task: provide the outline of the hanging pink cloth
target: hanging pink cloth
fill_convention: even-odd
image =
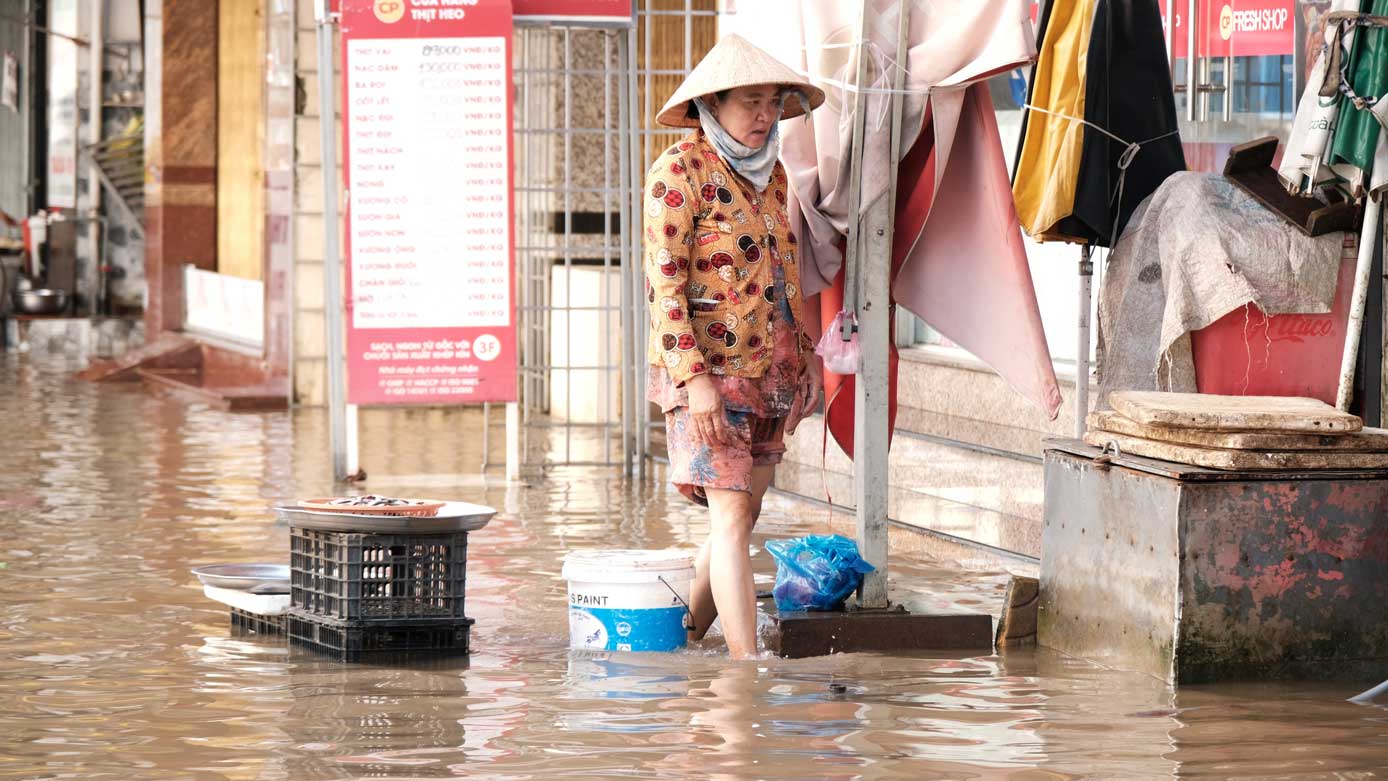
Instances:
[[[891,287],[896,299],[946,337],[995,369],[1013,388],[1055,420],[1062,402],[1045,336],[1017,217],[991,99],[986,83],[975,82],[966,87],[932,92],[930,105],[934,131],[934,165],[918,162],[921,156],[915,148],[901,163],[899,191],[931,189],[931,193],[898,198],[896,234],[919,236],[900,265]],[[925,181],[933,172],[934,184]]]
[[[910,12],[907,90],[903,114],[904,154],[899,166],[892,290],[895,300],[988,365],[1053,420],[1061,401],[1031,279],[986,79],[1029,62],[1036,53],[1027,0],[904,0]],[[842,300],[843,235],[852,217],[848,201],[853,92],[842,85],[854,81],[853,47],[863,5],[826,0],[809,0],[780,9],[775,23],[752,16],[738,20],[738,31],[817,81],[830,97],[807,121],[789,121],[782,126],[784,160],[798,207],[803,288],[808,295],[823,291],[820,311],[826,323]],[[901,0],[867,0],[873,12],[867,35],[873,66],[869,79],[876,88],[887,84]],[[825,376],[828,428],[842,449],[851,455],[853,431],[853,377]],[[867,154],[861,180],[864,210],[886,191],[888,160]],[[884,91],[867,93],[869,137],[879,144],[890,98]],[[891,416],[895,413],[896,349],[890,350]]]

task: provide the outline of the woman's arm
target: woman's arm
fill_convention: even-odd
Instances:
[[[691,378],[708,372],[708,365],[697,344],[690,319],[686,292],[694,227],[694,198],[687,178],[669,173],[662,164],[647,179],[645,193],[644,265],[651,327],[650,338],[657,342],[664,365],[675,383],[683,387]]]
[[[694,188],[687,178],[671,171],[663,158],[647,179],[644,260],[651,327],[650,338],[658,341],[665,368],[674,382],[688,390],[688,406],[695,437],[709,443],[731,444],[736,435],[726,423],[721,396],[708,374],[708,365],[697,343],[690,320],[686,289],[695,227],[695,209]]]

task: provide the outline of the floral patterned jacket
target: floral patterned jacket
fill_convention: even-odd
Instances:
[[[645,185],[644,261],[650,317],[649,363],[665,367],[676,384],[681,386],[694,376],[706,373],[739,377],[762,377],[771,362],[770,316],[779,295],[788,297],[802,351],[813,348],[801,326],[799,274],[796,258],[796,238],[790,229],[787,211],[787,176],[779,161],[765,190],[759,194],[727,165],[698,129],[661,154],[648,172]],[[777,258],[784,267],[784,290],[776,288],[771,264]]]

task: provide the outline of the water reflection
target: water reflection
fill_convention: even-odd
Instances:
[[[131,386],[92,386],[68,379],[72,366],[1,356],[0,414],[7,431],[0,457],[0,584],[0,778],[161,779],[349,779],[364,778],[611,779],[802,778],[866,779],[1238,776],[1372,779],[1388,773],[1388,710],[1342,703],[1356,685],[1221,686],[1173,691],[1155,681],[1043,652],[976,656],[900,657],[864,654],[731,665],[716,641],[674,655],[569,652],[561,561],[569,548],[693,546],[704,534],[704,515],[656,482],[635,483],[605,470],[553,468],[521,488],[480,474],[479,414],[443,410],[373,411],[362,420],[372,491],[451,496],[499,507],[497,520],[470,540],[467,612],[477,620],[470,659],[426,663],[341,665],[269,640],[229,636],[227,611],[206,600],[187,569],[197,564],[286,558],[287,531],[263,509],[278,499],[330,492],[324,415],[315,410],[235,416]],[[900,584],[949,578],[930,598],[938,605],[991,609],[1000,597],[998,575],[961,576],[925,562],[898,561],[892,571]],[[816,531],[823,512],[773,499],[762,534]],[[763,552],[754,559],[759,576],[770,576],[773,564]]]

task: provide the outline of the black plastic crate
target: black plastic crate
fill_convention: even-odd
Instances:
[[[233,607],[230,611],[230,634],[234,637],[254,636],[275,637],[283,636],[285,632],[285,615],[266,616],[252,613]]]
[[[392,624],[379,622],[361,623],[346,623],[325,621],[294,611],[287,615],[287,631],[291,643],[345,661],[355,661],[367,656],[379,656],[425,654],[465,655],[469,653],[470,630],[473,623],[472,619],[441,622]]]
[[[431,535],[383,534],[324,531],[291,527],[291,604],[301,612],[317,617],[340,621],[433,621],[463,619],[466,575],[467,534],[463,532]]]

